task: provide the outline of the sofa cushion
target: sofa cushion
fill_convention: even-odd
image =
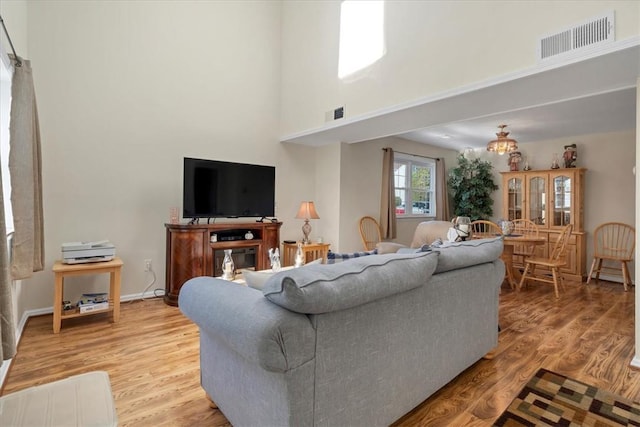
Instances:
[[[445,243],[439,247],[432,246],[432,250],[439,253],[438,262],[435,273],[439,273],[494,261],[501,256],[503,249],[503,241],[501,236],[496,238],[471,240],[452,243]]]
[[[257,271],[253,270],[245,269],[241,270],[242,276],[249,287],[260,290],[263,288],[264,284],[271,276],[281,271],[285,271],[295,268],[294,266],[283,267],[280,271],[275,272],[271,269]],[[302,267],[304,267],[316,264],[321,264],[323,260],[322,258],[319,258],[303,265]]]
[[[318,314],[350,308],[398,293],[412,289],[425,284],[435,269],[437,262],[437,253],[426,252],[409,254],[390,254],[360,257],[336,264],[328,265],[314,265],[306,268],[287,271],[271,277],[264,285],[263,294],[273,303],[298,313]]]
[[[393,242],[378,242],[376,245],[376,250],[378,254],[386,254],[399,252],[398,251],[403,248],[405,248],[408,246]]]
[[[370,255],[374,255],[378,253],[377,249],[374,249],[370,251],[355,252],[351,253],[337,253],[329,251],[327,255],[327,264],[333,264],[345,261],[351,259]]]

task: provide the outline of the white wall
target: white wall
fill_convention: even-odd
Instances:
[[[278,142],[280,67],[280,4],[276,2],[182,2],[150,1],[140,2],[60,1],[28,3],[29,55],[33,65],[42,136],[46,271],[37,274],[24,286],[26,310],[51,306],[53,292],[51,266],[60,255],[60,243],[78,240],[111,239],[124,261],[122,295],[141,293],[152,277],[143,271],[143,259],[151,258],[158,278],[153,288],[164,288],[165,228],[171,206],[182,206],[182,160],[184,156],[277,165],[277,213],[291,211],[289,197],[298,202],[301,194],[283,182],[283,172],[296,168],[301,150],[287,148]],[[107,278],[87,276],[69,279],[65,299],[91,289],[94,283],[105,283]]]
[[[29,58],[27,27],[27,2],[23,0],[3,0],[0,4],[0,12],[16,52],[20,57]],[[12,51],[5,34],[4,31],[0,31],[0,40],[7,53],[12,53]]]
[[[285,1],[283,7],[283,81],[287,83],[282,88],[283,109],[281,131],[285,135],[320,127],[324,122],[324,112],[345,105],[345,117],[349,118],[387,108],[536,65],[536,48],[539,38],[614,10],[616,23],[616,40],[622,40],[640,34],[640,2],[624,1],[592,1],[586,2],[564,1],[471,1],[387,1],[385,7],[385,31],[387,54],[375,64],[351,78],[341,80],[337,78],[340,1]]]

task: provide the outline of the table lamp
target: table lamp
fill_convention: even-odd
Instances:
[[[302,227],[304,237],[302,241],[303,244],[310,244],[309,236],[311,229],[309,222],[310,219],[320,219],[314,205],[314,201],[302,201],[296,216],[296,219],[303,219],[306,221]]]

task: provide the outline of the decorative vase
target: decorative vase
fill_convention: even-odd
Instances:
[[[254,237],[253,233],[250,230],[246,232],[244,236],[246,240],[252,240]]]
[[[507,220],[503,220],[498,223],[500,225],[503,235],[507,236],[512,234],[514,230],[515,225],[513,221]]]
[[[222,279],[227,280],[235,280],[235,267],[232,256],[232,249],[225,249],[224,251],[225,255],[222,264]]]
[[[279,252],[278,248],[272,249],[274,248],[269,248],[268,251],[269,258],[270,260],[271,268],[273,272],[277,272],[281,270],[281,264],[280,259]]]
[[[554,153],[553,156],[552,164],[551,165],[551,169],[559,169],[560,167],[559,162],[559,158],[557,153]]]
[[[300,267],[304,265],[304,254],[302,248],[302,244],[298,243],[296,252],[295,256],[294,267]]]
[[[464,217],[460,216],[453,219],[454,224],[454,228],[456,231],[458,238],[456,241],[460,240],[461,241],[465,241],[470,236],[471,232],[471,221],[469,217]]]

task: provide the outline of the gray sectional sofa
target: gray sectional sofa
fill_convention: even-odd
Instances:
[[[504,276],[504,266],[499,257],[502,252],[502,240],[497,238],[457,243],[428,252],[366,256],[332,265],[313,265],[274,274],[266,282],[262,291],[214,278],[202,277],[191,279],[180,289],[179,308],[200,327],[201,385],[234,426],[365,426],[388,425],[405,414],[497,346],[499,288]]]

